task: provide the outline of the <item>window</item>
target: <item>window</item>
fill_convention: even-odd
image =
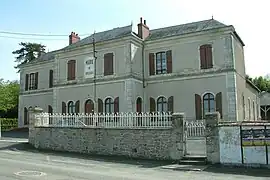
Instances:
[[[244,95],[242,95],[242,99],[243,111],[243,119],[247,118],[246,117],[246,108],[245,99]]]
[[[215,112],[215,98],[213,94],[212,93],[208,93],[204,95],[203,98],[203,112],[204,114],[208,112]]]
[[[34,73],[26,74],[25,76],[25,91],[38,89],[38,72]]]
[[[149,73],[150,75],[161,74],[172,73],[172,52],[171,50],[167,50],[169,51],[159,52],[155,54],[153,53],[149,53]]]
[[[76,70],[76,61],[74,60],[69,60],[68,63],[67,76],[67,80],[75,80],[76,74],[75,76]]]
[[[212,45],[208,44],[200,46],[200,59],[201,69],[208,69],[213,67],[212,49]]]
[[[75,113],[75,103],[73,101],[69,101],[68,104],[68,113],[72,114]]]
[[[248,103],[249,115],[249,120],[251,120],[251,101],[252,100],[248,99]]]
[[[28,117],[28,110],[25,106],[24,109],[24,125],[28,125],[29,124]]]
[[[165,97],[159,97],[157,100],[157,111],[160,112],[167,112],[168,108],[167,107],[167,101]]]
[[[108,54],[104,54],[104,76],[109,75],[113,75],[114,71],[113,70],[113,53],[106,53]]]
[[[158,52],[160,53],[156,53],[156,74],[162,74],[167,73],[167,66],[166,57],[166,53],[164,52]]]
[[[136,101],[136,112],[142,112],[142,98],[140,97],[138,97]]]
[[[50,70],[49,73],[49,88],[52,88],[53,86],[53,70]]]
[[[112,98],[107,98],[105,101],[105,113],[113,113],[114,111],[114,102]]]

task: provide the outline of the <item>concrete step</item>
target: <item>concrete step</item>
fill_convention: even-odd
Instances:
[[[206,161],[191,160],[181,160],[180,159],[179,164],[185,165],[183,164],[188,165],[206,165],[207,164]]]
[[[185,155],[185,157],[184,155],[182,159],[185,160],[189,160],[202,161],[206,161],[207,157],[206,159],[206,156],[200,155]]]
[[[183,164],[194,165],[206,165],[207,163],[207,158],[205,156],[191,155],[187,155],[183,157],[179,162],[179,164]]]

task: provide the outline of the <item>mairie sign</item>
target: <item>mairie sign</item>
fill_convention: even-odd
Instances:
[[[84,77],[87,78],[93,78],[94,76],[94,58],[92,57],[88,57],[90,58],[85,59],[84,64],[84,69],[85,67],[84,72]]]

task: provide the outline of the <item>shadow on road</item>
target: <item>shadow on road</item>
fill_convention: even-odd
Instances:
[[[16,128],[18,129],[14,129],[9,131],[5,131],[1,133],[2,139],[18,138],[23,139],[28,139],[28,136],[29,132],[28,128]]]
[[[24,152],[28,152],[46,155],[50,155],[62,157],[74,158],[84,160],[89,160],[105,162],[112,163],[128,164],[132,165],[136,165],[143,168],[152,168],[159,167],[167,165],[175,164],[177,162],[169,161],[160,161],[150,160],[138,159],[127,157],[120,156],[98,155],[81,154],[81,153],[66,152],[47,150],[38,150],[36,149],[28,143],[11,143],[13,144],[7,143],[1,143],[0,141],[0,151],[3,150],[12,150],[16,149],[18,151]]]
[[[204,170],[206,172],[222,174],[239,175],[251,176],[256,177],[270,177],[270,173],[269,169],[264,168],[260,168],[242,167],[237,166],[239,167],[234,166],[230,167],[226,166],[226,167],[219,165],[214,165],[209,167]]]

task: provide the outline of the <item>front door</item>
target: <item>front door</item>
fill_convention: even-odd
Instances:
[[[93,113],[94,113],[94,105],[93,101],[89,99],[89,101],[88,99],[85,103],[85,114],[89,114],[88,115],[85,119],[85,124],[88,125],[93,125],[93,118],[90,116],[89,115]]]

